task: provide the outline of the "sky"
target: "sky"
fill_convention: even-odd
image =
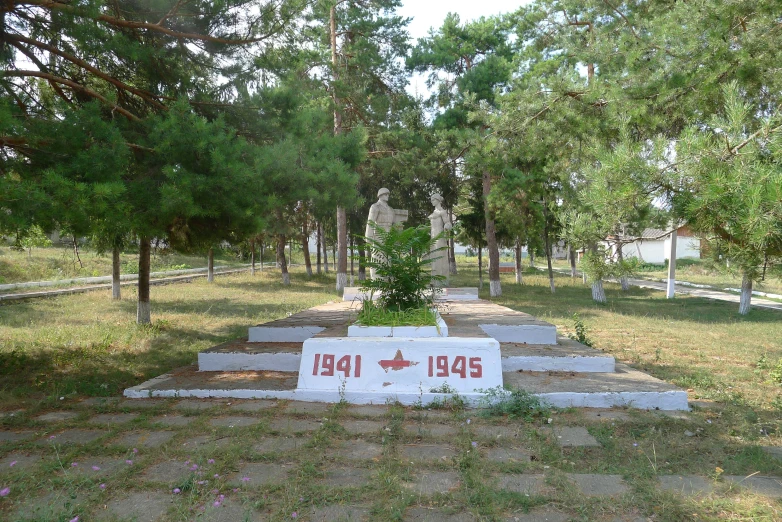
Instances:
[[[414,44],[418,38],[427,36],[430,28],[437,29],[441,27],[447,13],[454,12],[458,14],[462,22],[502,13],[511,12],[531,2],[530,0],[402,0],[402,6],[396,11],[400,16],[412,18],[408,29]],[[426,95],[428,90],[425,84],[425,75],[419,74],[412,74],[407,90],[412,95]]]
[[[397,10],[398,14],[413,19],[408,27],[411,35],[414,39],[426,36],[430,28],[439,28],[448,12],[458,13],[462,22],[479,18],[483,16],[487,16],[514,11],[521,6],[530,3],[531,0],[402,0],[402,7]]]

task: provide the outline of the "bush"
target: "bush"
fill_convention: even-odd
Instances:
[[[393,226],[388,232],[370,222],[376,231],[377,239],[366,238],[370,258],[365,260],[366,266],[375,269],[376,277],[362,282],[361,289],[370,293],[381,292],[377,303],[388,311],[402,311],[410,309],[430,307],[433,303],[434,283],[445,280],[445,276],[435,276],[431,274],[430,266],[433,261],[429,254],[438,237],[431,238],[428,225],[400,230]]]

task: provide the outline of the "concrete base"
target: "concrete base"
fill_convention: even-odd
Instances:
[[[317,326],[279,327],[273,327],[258,326],[249,328],[248,342],[302,342],[323,331],[325,328]]]
[[[434,393],[422,391],[418,393],[308,390],[297,389],[297,372],[236,372],[229,374],[218,372],[199,372],[193,367],[186,367],[125,390],[124,396],[131,399],[150,398],[204,398],[279,399],[333,403],[343,400],[355,404],[382,404],[397,401],[404,405],[422,405],[453,398],[451,393]],[[532,375],[532,379],[518,378],[519,373],[503,372],[504,385],[529,391],[553,407],[574,407],[605,408],[624,406],[642,409],[677,410],[688,410],[686,392],[640,372],[630,371],[616,380],[603,373],[597,378],[584,374],[569,374],[567,379],[559,379],[553,374],[524,374],[525,377]],[[488,404],[484,393],[458,393],[468,406],[477,407]],[[539,387],[545,381],[551,385]]]
[[[508,342],[532,344],[557,344],[557,334],[555,325],[546,325],[524,324],[513,325],[491,324],[479,324],[480,328],[488,335],[500,342]]]
[[[448,337],[448,327],[439,313],[435,309],[436,320],[437,326],[363,326],[359,324],[354,324],[349,326],[347,336],[351,338],[382,337],[413,338],[441,338]]]
[[[555,338],[555,326],[530,316],[483,300],[457,301],[439,307],[448,329],[448,338],[418,339],[381,338],[376,340],[394,343],[460,342],[471,339],[477,342],[498,343],[488,332],[516,342],[501,341],[499,345],[500,360],[489,365],[502,374],[495,382],[517,389],[527,390],[555,407],[601,407],[624,406],[670,410],[688,410],[686,392],[625,365],[616,364],[609,355],[565,338]],[[346,369],[348,363],[339,361],[348,354],[338,354],[345,342],[363,343],[355,338],[345,339],[349,324],[356,320],[355,304],[339,301],[320,306],[259,326],[267,339],[284,339],[288,342],[250,342],[244,339],[228,342],[199,354],[200,371],[194,367],[183,368],[126,390],[125,396],[131,398],[164,397],[196,397],[272,398],[334,403],[343,400],[358,404],[380,404],[395,400],[407,405],[423,404],[452,397],[450,393],[432,393],[439,386],[413,386],[414,390],[382,385],[386,382],[397,382],[400,371],[394,371],[392,363],[378,380],[381,389],[366,390],[334,382],[316,389],[298,389],[303,340],[290,342],[291,335],[310,338],[326,347],[331,343],[333,357],[324,362],[322,349],[319,369],[315,372],[320,376],[333,365],[335,374]],[[419,369],[428,370],[428,355],[422,351],[403,348],[401,357],[383,356],[385,362],[418,362]],[[459,388],[459,395],[468,405],[479,406],[486,396],[473,392],[478,386],[465,385]],[[351,354],[350,364],[355,364],[355,355],[361,355],[364,363],[377,366],[381,361],[368,355],[373,349],[363,345],[360,350]],[[535,338],[527,336],[525,342],[516,336],[520,332],[544,332],[547,343],[531,343]],[[449,356],[448,366],[451,375],[443,381],[451,387],[454,374],[461,374],[461,367],[454,370]],[[314,352],[303,366],[313,376]],[[482,384],[483,389],[494,387]],[[271,334],[285,334],[277,338]]]

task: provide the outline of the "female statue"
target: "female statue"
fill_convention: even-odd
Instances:
[[[431,203],[435,208],[432,214],[428,217],[431,224],[431,237],[435,237],[452,228],[448,213],[442,206],[443,200],[442,196],[438,194],[434,194],[431,198]],[[431,255],[434,259],[432,265],[432,275],[441,275],[447,278],[450,272],[447,248],[447,240],[444,234],[435,242]]]

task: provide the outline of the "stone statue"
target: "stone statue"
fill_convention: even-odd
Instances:
[[[368,222],[365,231],[365,236],[370,239],[377,240],[377,235],[374,227],[370,226],[371,221],[377,227],[389,232],[392,226],[402,223],[408,219],[408,210],[393,209],[388,203],[390,192],[388,188],[381,188],[378,192],[378,201],[371,206],[368,217]],[[375,268],[370,268],[370,277],[375,279]]]
[[[435,237],[453,228],[449,218],[448,213],[442,206],[443,200],[442,196],[438,194],[434,194],[431,198],[431,203],[435,208],[432,214],[428,216],[431,224],[431,237]],[[447,278],[450,274],[447,247],[448,243],[444,235],[435,242],[431,256],[435,258],[432,264],[432,275],[441,275]]]

